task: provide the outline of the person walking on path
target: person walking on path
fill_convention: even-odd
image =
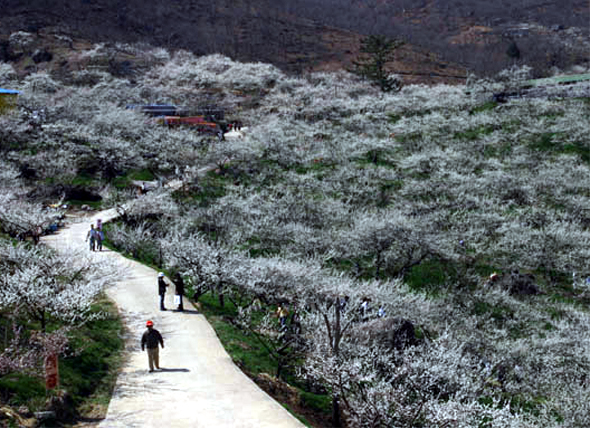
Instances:
[[[95,251],[96,242],[97,238],[97,233],[98,231],[94,228],[94,224],[91,224],[90,229],[87,234],[86,239],[85,241],[88,242],[89,240],[89,248],[91,251]]]
[[[159,350],[158,345],[161,345],[162,349],[164,348],[164,344],[163,339],[159,331],[153,328],[153,323],[150,319],[146,323],[147,330],[143,333],[141,341],[141,347],[143,352],[145,348],[147,348],[149,368],[149,372],[153,372],[155,367],[156,369],[160,369],[159,364]]]
[[[102,229],[97,228],[96,233],[96,249],[97,247],[98,251],[102,251],[102,243],[104,239],[104,233]]]
[[[164,274],[165,273],[161,272],[158,275],[158,291],[160,298],[160,309],[161,311],[165,311],[166,309],[164,305],[164,301],[167,285],[164,279]]]
[[[183,311],[184,310],[183,305],[184,283],[183,279],[179,272],[175,272],[177,273],[174,276],[175,292],[176,293],[175,300],[175,304],[177,299],[178,302],[177,307],[178,312],[179,311]]]

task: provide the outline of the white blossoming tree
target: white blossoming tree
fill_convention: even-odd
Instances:
[[[18,369],[33,370],[38,367],[41,357],[50,353],[59,354],[67,348],[67,329],[97,317],[97,314],[92,314],[91,307],[108,282],[112,279],[112,269],[107,263],[87,260],[79,254],[59,255],[53,251],[42,246],[31,247],[24,244],[14,245],[10,242],[0,241],[0,264],[3,274],[0,280],[0,311],[12,321],[14,329],[11,335],[7,333],[5,337],[11,337],[10,343],[4,343],[5,348],[0,357],[0,371],[6,371]],[[56,330],[55,323],[64,326]]]

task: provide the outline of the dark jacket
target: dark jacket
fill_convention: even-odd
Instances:
[[[157,348],[159,342],[163,348],[164,346],[163,339],[161,335],[158,330],[152,328],[148,328],[142,335],[141,344],[142,352],[146,346],[149,349]]]
[[[179,295],[184,295],[184,282],[181,276],[180,275],[176,275],[174,278],[175,290],[176,294]]]
[[[167,285],[165,282],[163,277],[159,277],[161,278],[158,278],[158,291],[159,295],[162,295],[166,293],[166,289]]]

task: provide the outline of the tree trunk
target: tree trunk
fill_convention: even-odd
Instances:
[[[379,279],[382,261],[381,253],[380,249],[377,253],[376,260],[376,266],[375,279]]]
[[[332,399],[332,426],[335,427],[341,427],[340,408],[339,395],[338,393],[334,393]]]
[[[339,343],[341,340],[341,311],[340,302],[337,298],[336,304],[334,305],[335,311],[335,321],[333,331],[334,331],[333,346],[333,351],[334,355],[338,358],[339,354]]]
[[[277,368],[276,375],[277,379],[281,379],[282,372],[283,366],[283,359],[279,356],[277,364]]]
[[[338,298],[334,306],[335,310],[334,336],[333,351],[334,355],[338,360],[339,354],[339,344],[341,340],[341,312],[340,301]],[[337,393],[333,393],[332,402],[332,427],[341,427],[339,394]]]

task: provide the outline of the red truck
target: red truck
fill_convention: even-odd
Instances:
[[[196,128],[198,132],[216,135],[222,131],[219,125],[213,122],[209,122],[202,116],[188,116],[184,117],[180,116],[165,116],[158,119],[158,123],[164,124],[170,126],[181,126],[179,125],[194,127]]]

